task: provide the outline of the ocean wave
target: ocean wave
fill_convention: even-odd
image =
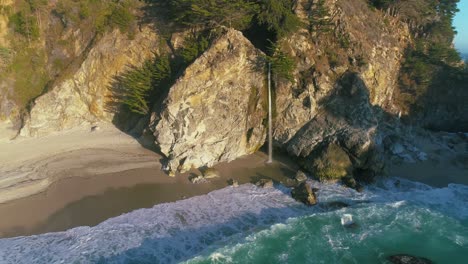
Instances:
[[[148,209],[142,209],[110,219],[94,227],[79,227],[67,231],[26,237],[0,239],[0,263],[163,263],[192,262],[211,263],[235,261],[237,256],[234,252],[241,252],[244,247],[267,248],[268,244],[257,243],[263,239],[274,238],[278,239],[286,234],[288,239],[284,249],[301,248],[296,243],[313,248],[323,244],[337,252],[344,252],[354,246],[347,243],[348,239],[362,242],[375,237],[383,230],[393,230],[397,233],[410,230],[399,228],[406,225],[416,230],[431,230],[427,225],[427,218],[436,219],[451,226],[458,228],[459,233],[447,232],[440,236],[461,247],[467,247],[466,225],[459,223],[468,219],[468,187],[461,185],[451,185],[446,188],[432,188],[426,185],[400,179],[391,178],[366,188],[362,194],[337,184],[313,183],[319,188],[318,197],[321,203],[340,201],[350,205],[350,207],[331,209],[324,207],[308,207],[298,203],[291,198],[286,188],[278,186],[268,189],[262,189],[250,184],[240,186],[236,188],[230,187],[203,195],[172,203],[160,204]],[[366,230],[351,235],[340,223],[341,215],[351,213],[358,224],[366,223]],[[318,257],[311,251],[298,254],[279,249],[274,261],[280,263],[302,257]],[[320,234],[321,240],[314,239],[314,234]],[[335,257],[341,256],[351,259],[350,256],[335,254]],[[379,248],[374,252],[382,252]]]

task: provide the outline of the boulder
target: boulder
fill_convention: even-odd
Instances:
[[[325,100],[325,105],[319,114],[297,132],[287,144],[287,150],[290,155],[296,156],[301,166],[321,180],[334,181],[350,175],[357,170],[370,175],[375,175],[383,172],[384,157],[382,148],[379,144],[379,135],[377,129],[378,122],[376,114],[369,100],[369,92],[359,73],[347,72],[337,83],[334,91]]]
[[[352,174],[352,164],[346,152],[338,146],[333,143],[327,146],[318,156],[313,158],[312,163],[312,170],[314,171],[314,175],[321,181],[335,181]]]
[[[321,202],[320,207],[325,209],[326,210],[337,210],[351,206],[349,204],[341,201],[330,201],[332,202],[328,202],[322,203]]]
[[[295,180],[300,183],[301,182],[303,182],[307,180],[308,178],[306,174],[304,172],[300,170],[298,170],[295,176]]]
[[[405,148],[399,143],[396,143],[391,146],[391,151],[394,155],[398,155],[403,153],[405,152]]]
[[[187,171],[192,168],[211,167],[216,163],[231,161],[241,156],[253,153],[259,149],[265,141],[266,131],[263,121],[267,114],[265,106],[266,97],[263,68],[259,63],[263,53],[257,49],[244,37],[242,33],[233,29],[226,29],[226,32],[213,42],[209,49],[190,65],[171,88],[161,110],[156,108],[150,126],[154,134],[156,144],[160,146],[160,150],[167,158],[167,169],[173,171]]]
[[[203,173],[203,177],[206,179],[211,179],[220,177],[219,174],[219,173],[216,169],[212,168],[208,168],[204,169],[202,173]]]
[[[193,175],[189,176],[189,181],[194,184],[204,183],[207,182],[207,178],[206,180],[202,175],[191,174]]]
[[[274,186],[273,181],[270,179],[260,179],[259,181],[255,183],[256,186],[264,188],[273,188]]]
[[[238,187],[239,185],[238,181],[234,179],[229,179],[228,181],[228,185],[235,187]]]
[[[369,93],[370,104],[387,110],[392,103],[401,66],[401,61],[411,37],[407,26],[400,23],[390,23],[384,26],[380,23],[385,19],[375,12],[369,12],[369,8],[365,1],[352,0],[348,1],[325,0],[324,4],[332,16],[335,33],[350,39],[349,47],[344,49],[332,45],[337,42],[325,34],[318,34],[305,29],[300,29],[290,36],[280,41],[281,50],[286,52],[295,59],[296,66],[293,74],[294,82],[277,83],[276,92],[276,113],[274,136],[277,144],[282,145],[287,143],[313,119],[324,114],[323,110],[328,102],[326,98],[334,91],[336,84],[344,73],[352,71],[359,75]],[[304,24],[311,23],[308,18],[314,7],[310,0],[298,0],[294,6],[296,15],[302,19]],[[351,106],[349,113],[354,114]]]
[[[345,176],[347,177],[343,177],[341,180],[344,185],[350,188],[354,189],[359,192],[362,192],[363,190],[363,186],[359,183],[351,176]]]
[[[318,203],[317,198],[315,192],[315,191],[310,184],[306,182],[303,182],[293,189],[291,194],[294,199],[307,205],[314,205]]]

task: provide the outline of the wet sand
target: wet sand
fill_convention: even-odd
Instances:
[[[397,161],[391,158],[387,164],[387,173],[389,176],[400,177],[415,181],[421,182],[431,186],[439,188],[446,187],[451,183],[468,185],[468,137],[451,133],[434,133],[430,134],[423,132],[422,136],[415,136],[411,142],[416,147],[427,155],[427,160],[416,160],[413,162],[407,162]]]
[[[388,170],[390,176],[405,178],[414,181],[421,182],[433,187],[441,188],[446,187],[451,183],[468,185],[468,169],[461,167],[452,165],[451,162],[443,162],[425,161],[416,163],[396,164],[390,165]]]
[[[170,177],[163,173],[159,164],[146,168],[140,168],[103,174],[96,176],[92,170],[82,170],[80,176],[65,178],[54,183],[45,191],[35,195],[5,203],[0,205],[0,237],[9,237],[29,235],[65,230],[79,226],[93,226],[107,219],[141,208],[148,208],[160,203],[171,202],[190,197],[207,193],[227,186],[228,179],[234,178],[241,184],[256,181],[261,178],[270,178],[277,182],[285,182],[297,172],[294,164],[285,158],[270,165],[264,164],[267,157],[264,153],[259,152],[236,160],[229,163],[221,163],[215,167],[221,176],[205,183],[195,184],[190,183],[188,179],[191,174],[201,174],[196,170],[191,172]],[[92,166],[94,164],[83,164],[83,167]],[[146,155],[155,155],[153,152]],[[77,171],[71,173],[77,174]]]
[[[94,226],[107,219],[141,208],[149,208],[160,203],[172,202],[198,195],[202,195],[227,186],[228,179],[236,179],[240,184],[257,181],[261,178],[268,178],[287,185],[297,170],[297,165],[286,157],[276,154],[276,162],[270,165],[264,164],[268,157],[262,152],[240,158],[229,163],[222,163],[215,166],[221,176],[205,183],[193,184],[188,181],[189,176],[202,174],[197,170],[170,177],[161,170],[160,156],[153,151],[143,148],[136,140],[112,127],[105,127],[100,131],[91,134],[88,130],[71,131],[38,139],[0,140],[0,238],[29,235],[65,230],[79,226]],[[423,138],[414,142],[417,146],[428,154],[428,160],[413,163],[391,162],[388,168],[388,175],[407,178],[441,188],[451,183],[468,184],[468,142],[452,144],[442,143]]]

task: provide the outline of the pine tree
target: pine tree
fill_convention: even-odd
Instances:
[[[275,31],[279,39],[284,37],[291,32],[293,32],[300,27],[301,23],[299,19],[292,11],[292,7],[293,3],[289,0],[259,0],[260,10],[258,14],[257,13],[257,18],[260,23],[267,25],[269,30]]]
[[[309,29],[311,32],[320,33],[328,33],[332,31],[333,29],[333,25],[332,18],[327,7],[325,5],[325,1],[323,0],[318,0],[313,3],[311,7],[311,10],[309,14],[309,22],[310,24]]]

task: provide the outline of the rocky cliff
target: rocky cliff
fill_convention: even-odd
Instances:
[[[409,40],[409,33],[407,27],[395,18],[388,17],[377,11],[370,11],[364,1],[355,0],[353,1],[326,1],[334,31],[333,34],[314,32],[304,29],[282,42],[283,46],[296,61],[297,67],[294,75],[295,83],[280,83],[277,88],[276,110],[279,114],[275,124],[275,138],[279,145],[287,143],[303,126],[317,115],[327,99],[337,88],[336,84],[343,75],[348,71],[356,73],[362,81],[369,93],[369,103],[392,111],[392,96],[397,83],[401,60]],[[299,1],[296,11],[305,24],[310,23],[307,19],[307,14],[313,6],[311,1]]]
[[[409,24],[395,15],[370,7],[365,0],[300,0],[294,2],[294,12],[302,22],[300,28],[286,38],[279,39],[276,44],[280,50],[293,59],[294,69],[288,81],[273,73],[274,93],[274,145],[296,158],[304,169],[325,180],[334,180],[353,176],[360,179],[369,179],[383,170],[383,142],[388,133],[386,122],[390,119],[395,120],[402,108],[394,102],[405,51],[413,42]],[[167,170],[173,172],[214,165],[219,162],[230,161],[240,156],[255,152],[265,143],[267,110],[266,105],[265,54],[254,46],[263,35],[244,34],[234,29],[224,29],[193,62],[173,72],[174,81],[162,102],[140,120],[150,120],[146,130],[155,144],[167,158]],[[105,34],[79,53],[84,55],[76,70],[55,80],[47,93],[34,100],[21,130],[22,136],[37,136],[103,120],[110,121],[113,115],[106,107],[112,79],[124,71],[128,65],[141,65],[162,42],[155,32],[165,32],[165,20],[161,19],[151,27],[142,26],[131,38],[117,29]],[[187,42],[185,37],[194,32],[177,29],[166,41],[172,49],[170,53],[171,65],[177,61],[180,48],[199,52],[197,44]],[[313,17],[317,10],[321,10],[320,17]],[[203,32],[197,27],[194,31]]]
[[[156,139],[156,143],[169,160],[167,169],[171,171],[186,171],[193,167],[211,166],[218,162],[233,160],[238,157],[255,152],[262,146],[265,140],[266,128],[263,121],[266,116],[265,99],[265,77],[261,63],[262,52],[258,50],[238,31],[230,29],[212,43],[211,47],[186,69],[184,73],[171,88],[165,101],[163,111],[158,115],[154,115],[152,130]]]
[[[156,34],[150,28],[144,28],[131,38],[117,30],[100,38],[90,49],[85,59],[77,71],[60,81],[45,94],[34,100],[30,113],[26,118],[21,132],[21,136],[36,136],[45,135],[51,132],[64,130],[87,124],[92,124],[99,121],[111,121],[113,113],[107,109],[110,101],[110,93],[113,78],[127,69],[129,65],[139,66],[147,59],[151,58],[158,42]]]
[[[314,172],[314,159],[332,143],[340,147],[352,164],[347,170],[353,172],[379,173],[382,169],[381,150],[376,143],[377,137],[378,115],[382,109],[392,110],[392,94],[396,84],[401,59],[410,37],[407,28],[394,18],[388,18],[389,22],[384,24],[383,13],[369,10],[365,2],[357,1],[326,1],[329,11],[333,16],[332,24],[335,28],[335,34],[319,34],[303,29],[281,42],[282,47],[295,61],[294,82],[275,79],[276,89],[274,134],[275,144],[298,158],[306,169]],[[217,162],[231,160],[241,155],[252,153],[264,142],[265,129],[261,123],[266,114],[262,107],[262,90],[265,85],[261,72],[252,72],[252,63],[260,53],[240,33],[230,29],[227,34],[214,43],[185,73],[171,89],[159,121],[154,129],[157,144],[169,160],[168,170],[186,170],[191,167],[210,166]],[[306,14],[312,6],[306,1],[299,1],[295,12],[307,23]],[[337,44],[339,36],[346,36],[347,45]]]

